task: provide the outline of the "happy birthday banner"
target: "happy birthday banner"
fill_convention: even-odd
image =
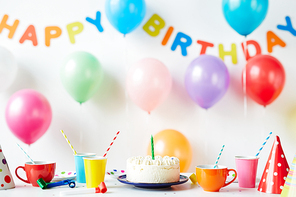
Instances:
[[[230,51],[225,51],[222,43],[218,45],[219,57],[205,54],[209,47],[214,47],[213,43],[203,40],[196,40],[196,44],[201,46],[200,54],[204,54],[194,59],[187,67],[184,78],[185,89],[192,100],[202,108],[207,110],[216,104],[227,92],[230,82],[230,74],[226,65],[222,60],[226,55],[231,56],[233,64],[237,64],[237,46],[232,42]],[[261,46],[256,40],[248,40],[242,46],[247,62],[241,76],[244,87],[244,93],[257,103],[265,107],[273,102],[281,93],[284,87],[286,79],[285,69],[280,61],[270,55],[261,55]],[[172,87],[173,79],[168,68],[160,61],[154,58],[143,58],[135,63],[128,71],[126,77],[126,90],[130,99],[143,110],[149,113],[165,101]],[[10,130],[22,141],[30,145],[40,138],[46,131],[52,119],[51,107],[48,102],[42,102],[43,105],[34,106],[41,100],[46,100],[44,96],[35,90],[24,89],[13,94],[9,100],[5,112],[5,117]],[[85,51],[77,51],[68,55],[64,60],[60,70],[61,81],[65,89],[74,100],[81,104],[90,99],[100,87],[103,74],[102,66],[95,56]],[[240,35],[246,36],[253,32],[265,19],[268,7],[268,0],[248,1],[240,0],[238,5],[237,1],[223,0],[222,4],[224,17],[230,26]],[[146,13],[146,7],[145,0],[106,0],[106,17],[114,28],[124,35],[133,31],[142,23]],[[179,47],[182,56],[187,56],[187,51],[193,43],[192,38],[183,32],[177,32],[173,39],[174,26],[166,26],[165,20],[157,14],[153,14],[144,24],[142,28],[149,36],[156,37],[162,33],[161,45],[166,46],[169,40],[172,40],[171,50],[175,51]],[[57,43],[55,39],[61,36],[62,32],[61,28],[57,26],[47,26],[44,31],[45,39],[45,46],[50,47],[52,42]],[[75,44],[75,38],[83,32],[84,26],[82,22],[74,22],[66,25],[66,27],[70,43]],[[266,35],[267,45],[267,50],[270,54],[275,46],[285,47],[286,43],[272,31],[267,31]],[[33,46],[39,45],[34,25],[29,25],[19,40],[21,44],[32,41]],[[8,15],[4,15],[0,24],[0,35],[5,27],[9,32],[8,38],[12,39],[19,24],[20,20],[14,20],[13,25],[8,24]],[[16,62],[10,52],[4,48],[0,47],[0,61],[7,60],[8,64],[3,64],[8,68],[16,67]],[[101,24],[101,12],[97,10],[95,19],[88,17],[84,20],[96,27],[99,32],[105,31]],[[286,25],[276,25],[279,30],[287,31],[296,37],[296,30],[292,27],[291,18],[286,16]],[[12,80],[1,80],[5,82],[12,81],[15,75],[14,70],[4,69],[4,77],[9,76]],[[26,113],[31,108],[37,109],[38,113],[42,115],[41,122],[39,117]],[[247,46],[252,45],[256,49],[255,57],[250,58]],[[21,100],[25,104],[16,108],[14,103]],[[39,128],[31,129],[38,122]],[[18,125],[29,125],[26,129]]]
[[[161,31],[166,31],[165,35],[162,40],[161,45],[167,45],[168,41],[171,37],[174,30],[174,26],[170,26],[165,29],[166,25],[165,20],[157,14],[153,14],[146,23],[142,27],[145,32],[150,36],[155,37],[159,36]],[[192,38],[186,34],[182,32],[178,32],[175,37],[170,50],[175,51],[178,46],[180,47],[182,56],[187,56],[187,50],[193,43]],[[271,54],[273,51],[273,47],[278,46],[285,47],[286,43],[272,31],[268,31],[266,34],[267,46],[267,51]],[[45,46],[50,47],[51,45],[51,41],[61,36],[62,32],[61,28],[58,26],[47,26],[44,31],[45,35]],[[75,44],[75,36],[82,33],[84,28],[83,23],[79,22],[75,22],[67,25],[66,27],[70,42],[70,43]],[[2,19],[0,26],[0,34],[4,28],[9,31],[8,38],[12,39],[18,27],[20,21],[18,19],[14,20],[12,25],[8,24],[8,18],[9,16],[5,14]],[[37,46],[38,42],[34,25],[29,25],[19,40],[19,43],[23,44],[26,40],[32,42],[33,46]],[[219,53],[219,57],[224,60],[224,57],[228,55],[232,57],[232,63],[237,65],[237,48],[236,44],[232,43],[230,51],[225,51],[223,44],[218,44]],[[97,30],[102,33],[104,30],[101,24],[101,12],[97,11],[95,20],[89,17],[86,17],[86,21],[96,26]],[[286,25],[277,25],[277,29],[290,32],[294,36],[296,36],[296,31],[293,27],[289,16],[286,16]],[[214,47],[215,45],[208,41],[201,40],[197,40],[196,44],[202,45],[201,46],[200,54],[205,54],[208,47]],[[256,51],[254,56],[260,54],[261,54],[261,46],[257,41],[253,40],[246,41],[246,45],[253,45]],[[245,54],[247,61],[250,57],[248,50],[244,48],[244,43],[241,43],[242,49]]]

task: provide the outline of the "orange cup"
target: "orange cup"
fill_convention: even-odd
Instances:
[[[227,167],[219,165],[218,166],[217,168],[214,168],[214,165],[198,165],[200,166],[196,166],[196,173],[197,181],[204,191],[214,192],[218,192],[221,188],[227,186],[233,182],[236,178],[237,176],[237,172],[233,169],[228,169]],[[235,176],[230,182],[226,183],[227,176],[229,176],[229,171],[233,171],[235,174]]]

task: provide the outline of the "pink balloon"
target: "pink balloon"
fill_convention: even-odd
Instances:
[[[165,65],[161,62],[155,59],[151,58],[145,58],[135,63],[131,68],[128,73],[126,82],[127,88],[128,93],[133,102],[141,108],[149,113],[154,109],[166,99],[171,89],[172,83],[172,79],[169,71]]]
[[[47,99],[41,94],[36,91],[28,89],[24,89],[26,90],[21,90],[13,94],[9,100],[7,105],[5,114],[7,123],[10,129],[15,136],[25,143],[30,145],[39,139],[47,130],[51,122],[52,117],[52,113],[50,105]]]

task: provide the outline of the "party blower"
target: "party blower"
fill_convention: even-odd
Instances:
[[[68,185],[69,185],[70,188],[74,188],[76,185],[75,181],[67,179],[62,181],[57,182],[47,183],[41,178],[37,180],[37,182],[40,187],[40,188],[45,189],[46,189],[59,186]]]
[[[104,182],[101,182],[101,183],[98,187],[94,188],[81,189],[77,189],[69,191],[64,191],[60,192],[60,196],[71,195],[85,194],[100,193],[105,193],[107,192],[107,188]]]

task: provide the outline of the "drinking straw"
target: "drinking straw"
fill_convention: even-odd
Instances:
[[[24,151],[22,147],[17,143],[18,146],[23,152],[31,161],[34,165],[35,163],[28,154]]]
[[[216,168],[221,155],[225,146],[226,145],[223,145],[217,158],[215,164],[214,168]]]
[[[265,140],[261,147],[260,148],[257,154],[256,153],[256,157],[258,157],[261,151],[266,143],[270,137],[272,133],[271,131],[268,136]]]
[[[67,142],[74,153],[76,156],[77,154],[77,153],[71,144],[67,137],[64,133],[63,130],[60,130],[64,137]]]
[[[154,146],[153,137],[151,134],[151,150],[152,156],[152,160],[155,160],[154,155]]]
[[[107,157],[106,156],[110,149],[117,137],[120,132],[121,131],[118,131],[110,144],[105,153],[103,156],[103,157]]]

